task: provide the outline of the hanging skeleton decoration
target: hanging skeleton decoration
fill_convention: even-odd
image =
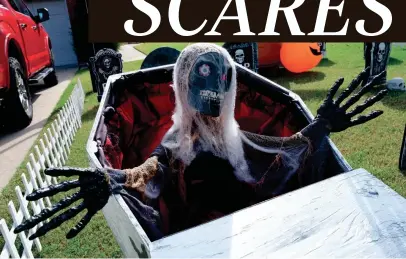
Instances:
[[[40,189],[27,196],[27,200],[35,200],[78,188],[77,192],[27,220],[15,228],[16,233],[29,229],[66,208],[71,207],[42,226],[29,239],[43,235],[85,210],[88,212],[77,225],[67,233],[67,238],[73,238],[88,224],[95,213],[103,208],[112,194],[121,194],[150,239],[153,241],[180,230],[189,228],[285,193],[290,191],[289,182],[297,182],[300,187],[322,179],[313,169],[306,171],[300,170],[310,157],[321,149],[331,132],[341,132],[351,127],[365,123],[381,115],[383,111],[374,111],[366,115],[357,116],[384,97],[388,90],[383,90],[348,112],[350,107],[357,103],[372,87],[376,82],[386,76],[385,71],[376,76],[356,93],[350,96],[368,75],[368,70],[363,71],[335,100],[334,97],[343,83],[343,78],[337,80],[330,89],[313,122],[294,135],[286,138],[269,137],[241,131],[234,116],[237,87],[236,68],[231,55],[224,49],[214,44],[197,43],[189,46],[182,51],[175,65],[173,79],[173,87],[176,98],[176,105],[172,118],[173,124],[164,137],[161,143],[143,164],[134,168],[122,170],[102,168],[97,169],[59,168],[46,169],[45,174],[53,176],[75,176],[79,178]],[[114,110],[111,106],[105,110],[105,116]],[[84,201],[75,207],[71,204],[80,200]]]
[[[387,70],[387,68],[390,56],[391,48],[391,43],[383,42],[374,42],[370,43],[364,43],[364,51],[365,67],[370,67],[370,73],[368,80],[363,83],[363,85],[372,80],[372,78],[382,72]],[[386,77],[375,84],[380,85],[386,84]]]
[[[122,63],[121,54],[111,49],[102,49],[97,52],[95,56],[90,58],[90,63],[93,82],[91,82],[97,86],[93,89],[97,89],[99,102],[103,94],[103,90],[107,81],[108,77],[115,74],[122,73]]]
[[[257,43],[251,43],[245,42],[247,43],[226,43],[222,46],[228,51],[230,55],[234,58],[235,62],[243,66],[256,72],[258,71],[258,48]]]

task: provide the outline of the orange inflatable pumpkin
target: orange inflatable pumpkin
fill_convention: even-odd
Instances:
[[[260,67],[273,66],[278,65],[280,62],[280,51],[282,44],[282,43],[261,42],[257,42],[258,48],[258,62]]]
[[[319,64],[322,59],[322,53],[318,44],[319,43],[282,43],[280,54],[280,59],[283,66],[288,70],[293,73],[302,73],[307,71],[315,67]]]

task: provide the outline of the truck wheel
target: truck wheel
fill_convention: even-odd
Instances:
[[[58,79],[56,75],[55,67],[54,62],[54,58],[52,50],[50,48],[51,62],[51,66],[54,70],[45,78],[44,77],[44,82],[45,86],[50,87],[54,86],[58,84]]]
[[[33,107],[30,93],[28,88],[27,79],[26,79],[22,68],[19,62],[16,58],[11,57],[7,60],[9,61],[10,75],[10,88],[7,96],[5,100],[6,118],[7,116],[6,125],[6,130],[18,130],[27,127],[31,123],[33,116]]]

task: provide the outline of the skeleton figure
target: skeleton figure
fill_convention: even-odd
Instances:
[[[104,83],[103,81],[103,86],[107,81],[108,77],[114,74],[118,73],[119,68],[116,66],[112,66],[112,58],[108,56],[107,56],[103,58],[102,62],[103,68],[100,67],[98,71],[100,72],[98,73],[102,76]]]
[[[237,63],[242,64],[244,63],[245,58],[245,54],[243,50],[241,49],[237,49],[235,52],[235,58],[237,62]]]
[[[364,85],[372,80],[374,76],[378,75],[387,69],[390,53],[390,43],[382,42],[374,42],[370,43],[364,43],[364,51],[365,67],[370,67],[370,73],[369,78],[361,85]],[[387,80],[384,76],[381,80],[376,82],[376,85],[381,85],[386,84]]]
[[[376,54],[376,62],[374,62],[373,67],[373,74],[371,75],[376,75],[380,73],[384,70],[386,69],[388,56],[387,44],[383,42],[382,42],[380,43],[379,43]],[[383,83],[384,83],[384,81],[380,82]]]
[[[369,91],[374,82],[363,87],[355,94],[350,96],[368,74],[365,70],[334,100],[335,95],[343,83],[343,78],[336,81],[318,110],[317,115],[312,123],[293,136],[285,138],[269,137],[241,131],[234,117],[235,102],[237,89],[236,68],[231,56],[226,50],[214,44],[197,43],[189,46],[183,50],[175,65],[173,79],[173,84],[176,100],[175,110],[172,118],[173,124],[164,137],[161,143],[143,164],[135,168],[122,170],[114,169],[96,169],[62,168],[46,169],[45,174],[53,176],[79,176],[78,179],[65,182],[38,190],[27,196],[27,200],[35,200],[79,187],[78,191],[16,227],[15,233],[29,229],[83,198],[82,203],[69,209],[43,225],[29,239],[40,237],[87,208],[87,213],[81,221],[67,233],[67,239],[76,236],[99,210],[103,208],[112,194],[121,194],[135,216],[152,241],[222,216],[322,179],[312,169],[301,171],[305,163],[317,160],[311,157],[323,147],[329,133],[343,131],[348,128],[367,122],[381,115],[383,111],[374,111],[367,115],[353,118],[383,98],[388,90],[383,90],[348,112],[346,111]],[[114,107],[108,107],[104,114],[106,118],[114,111]],[[375,77],[373,81],[385,76],[385,72]]]
[[[379,44],[377,56],[377,62],[380,63],[383,61],[386,53],[386,44],[382,42],[382,43]]]
[[[111,58],[109,57],[105,57],[103,61],[104,66],[107,71],[110,70],[111,60]]]

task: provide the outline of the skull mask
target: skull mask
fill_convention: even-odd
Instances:
[[[111,58],[107,57],[103,60],[103,64],[106,69],[110,69],[111,65]]]
[[[192,67],[189,77],[189,94],[188,98],[189,104],[202,114],[217,117],[221,114],[221,109],[224,103],[224,98],[230,87],[231,73],[231,67],[226,58],[219,53],[209,52],[199,56]]]
[[[377,55],[378,54],[377,60],[379,63],[382,62],[386,53],[386,49],[384,48],[386,48],[385,43],[381,43],[380,42],[379,47]]]
[[[244,62],[245,56],[244,51],[241,49],[239,49],[235,51],[235,58],[237,62],[237,63],[242,64]]]

